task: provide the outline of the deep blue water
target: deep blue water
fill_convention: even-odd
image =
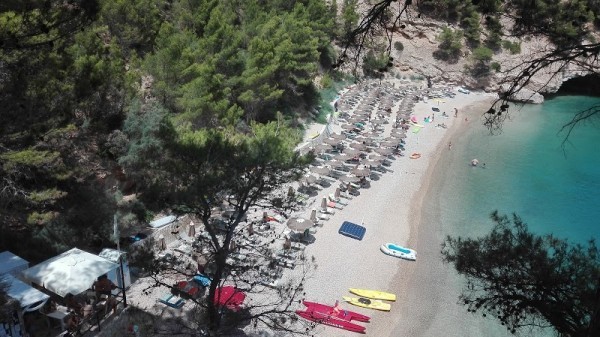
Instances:
[[[580,111],[600,102],[600,98],[581,96],[564,96],[548,100],[542,105],[529,105],[521,107],[511,107],[511,118],[504,127],[500,135],[490,135],[480,122],[473,120],[467,132],[454,142],[453,151],[457,151],[448,165],[448,171],[440,192],[443,199],[440,215],[448,235],[482,235],[488,232],[492,225],[488,215],[496,209],[505,214],[516,213],[526,222],[531,230],[540,234],[553,234],[560,238],[566,238],[571,242],[583,243],[592,238],[600,239],[600,116],[581,123],[568,135],[560,129]],[[487,167],[470,167],[469,162],[475,157]]]

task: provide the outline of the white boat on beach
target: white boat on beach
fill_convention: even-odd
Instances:
[[[382,252],[388,255],[408,260],[416,260],[416,251],[396,244],[390,243],[384,243],[380,248]]]

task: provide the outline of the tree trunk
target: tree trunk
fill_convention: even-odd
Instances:
[[[207,307],[208,320],[208,324],[209,332],[211,336],[218,336],[218,332],[220,327],[221,319],[220,310],[219,306],[215,304],[216,290],[219,285],[220,285],[224,271],[225,263],[226,259],[225,246],[215,254],[215,259],[216,269],[209,287],[209,293]]]

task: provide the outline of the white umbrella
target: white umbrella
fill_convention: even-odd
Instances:
[[[310,220],[314,222],[315,224],[317,221],[317,210],[313,208],[311,212]]]
[[[290,218],[287,223],[288,228],[289,228],[295,231],[303,231],[310,228],[314,226],[314,222],[308,219],[300,218]]]
[[[327,208],[327,199],[328,198],[324,197],[322,199],[321,205],[321,209],[326,210]]]
[[[340,199],[341,193],[340,188],[336,188],[334,195],[334,196],[336,200]]]

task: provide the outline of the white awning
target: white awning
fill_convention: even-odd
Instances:
[[[28,280],[41,286],[63,297],[68,293],[75,295],[80,294],[91,287],[94,282],[98,277],[107,273],[112,270],[117,269],[119,265],[99,256],[83,251],[77,248],[72,249],[28,269],[23,272],[24,277]]]
[[[39,302],[45,302],[50,296],[42,292],[23,282],[9,274],[4,275],[0,276],[0,279],[8,284],[7,295],[12,298],[19,301],[22,308],[26,308],[30,306]]]

